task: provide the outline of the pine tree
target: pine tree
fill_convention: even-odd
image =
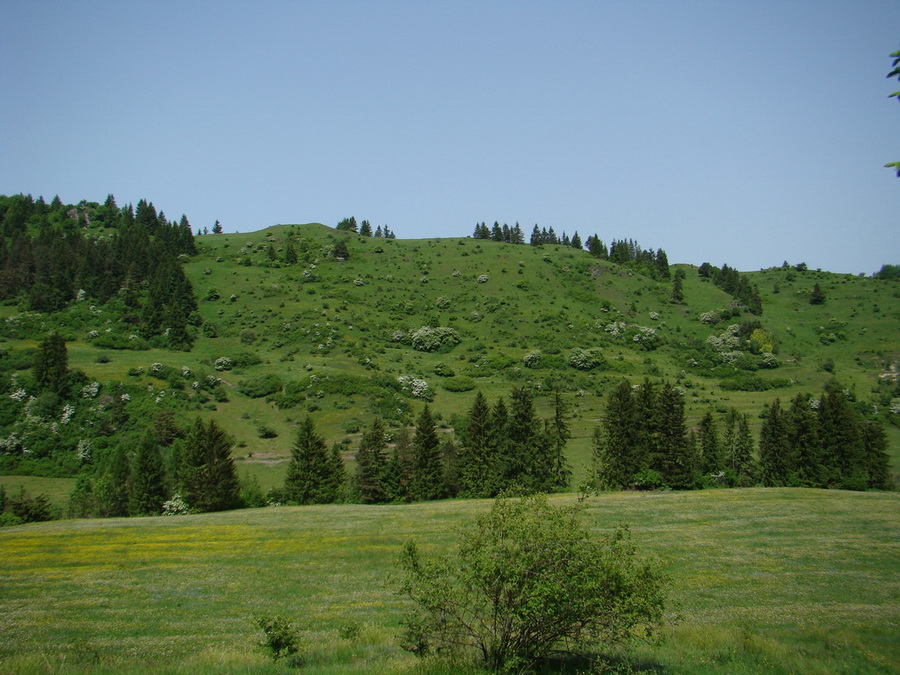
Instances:
[[[673,489],[690,489],[696,486],[694,474],[697,462],[695,449],[688,441],[685,424],[683,396],[675,387],[667,383],[663,385],[657,395],[655,427],[657,431],[657,446],[662,454],[661,473],[666,484]]]
[[[796,465],[795,478],[788,484],[810,487],[824,487],[826,483],[822,470],[822,450],[819,435],[818,421],[807,397],[797,393],[793,400],[787,414],[787,423],[788,443]]]
[[[359,235],[366,237],[372,237],[372,233],[373,234],[370,222],[367,220],[363,220],[360,226]]]
[[[220,220],[216,220],[212,229],[212,233],[215,235],[216,234],[222,234],[223,232],[223,228],[219,221]]]
[[[427,403],[417,420],[412,443],[414,458],[414,469],[410,486],[410,498],[415,501],[420,501],[438,499],[444,497],[446,492],[443,480],[443,470],[440,444],[437,434],[436,426]]]
[[[129,514],[139,516],[160,514],[162,505],[166,498],[165,477],[163,462],[159,449],[151,433],[147,431],[138,443],[130,471],[129,496]]]
[[[233,459],[231,453],[232,442],[226,433],[213,419],[206,423],[198,417],[185,438],[179,464],[179,479],[184,499],[192,509],[200,511],[219,511],[234,508],[239,504],[239,484]]]
[[[583,250],[583,244],[581,238],[576,230],[571,239],[570,246],[578,250]]]
[[[707,410],[700,422],[698,434],[702,470],[706,475],[717,474],[724,468],[724,460],[722,456],[717,427],[711,410]]]
[[[462,447],[459,458],[459,479],[462,493],[469,497],[491,497],[497,494],[498,488],[497,469],[491,435],[491,412],[487,401],[482,392],[478,391],[468,415],[466,425],[462,435]]]
[[[818,412],[820,441],[822,445],[822,464],[828,471],[827,477],[829,484],[850,489],[864,489],[867,482],[866,470],[863,459],[864,455],[860,433],[858,416],[851,406],[846,394],[836,382],[831,382],[826,387],[820,402]]]
[[[292,241],[289,240],[285,247],[283,259],[284,263],[288,265],[292,265],[298,263],[298,258],[296,250]]]
[[[631,385],[623,379],[608,399],[602,426],[596,428],[594,436],[594,473],[599,487],[609,489],[621,489],[629,486],[638,469],[635,460],[637,454],[638,436],[638,415]]]
[[[888,451],[888,439],[883,425],[878,421],[865,421],[861,424],[860,431],[864,455],[864,462],[867,478],[867,486],[874,489],[885,490],[893,490],[895,485],[890,466],[890,457]]]
[[[288,465],[284,488],[287,499],[300,505],[332,503],[337,499],[340,480],[334,473],[338,468],[333,456],[327,449],[324,439],[317,434],[311,417],[306,416],[298,428],[296,438],[291,448],[291,458]],[[341,461],[338,454],[337,461]]]
[[[765,486],[784,486],[789,484],[791,466],[787,424],[779,399],[777,397],[770,406],[760,432],[759,448],[761,480]]]
[[[68,356],[65,340],[57,332],[53,332],[45,340],[38,344],[33,370],[34,377],[41,390],[61,394],[65,391],[69,379]]]
[[[673,278],[671,298],[670,301],[674,304],[684,304],[685,300],[683,290],[683,280],[685,277],[685,272],[680,268],[676,270]]]
[[[745,414],[739,417],[735,445],[733,467],[736,477],[737,486],[747,487],[756,483],[758,471],[753,455],[754,444],[749,425],[749,416]]]
[[[568,483],[571,473],[565,458],[565,447],[572,434],[568,423],[569,415],[569,408],[559,391],[554,393],[554,416],[551,423],[549,436],[550,440],[549,473],[547,484],[552,489],[564,488]]]
[[[94,493],[97,499],[98,513],[101,517],[123,517],[129,515],[129,493],[131,485],[130,474],[131,469],[125,449],[121,446],[116,446],[110,453],[101,473],[94,482]]]
[[[369,430],[364,433],[360,441],[356,454],[357,473],[355,479],[356,487],[363,503],[371,504],[385,502],[388,498],[382,484],[387,459],[386,454],[385,426],[381,418],[375,418]]]
[[[811,292],[809,300],[809,304],[816,305],[821,305],[825,303],[826,297],[819,284],[816,282]]]

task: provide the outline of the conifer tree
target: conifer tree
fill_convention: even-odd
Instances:
[[[796,464],[796,484],[809,487],[825,487],[825,482],[822,470],[822,450],[819,435],[819,428],[818,421],[807,397],[797,393],[793,400],[787,414],[787,426],[788,444],[791,449],[791,455]]]
[[[825,303],[826,297],[817,281],[814,285],[809,298],[809,304],[816,305],[821,305]]]
[[[166,499],[165,476],[162,458],[158,447],[151,433],[147,431],[138,443],[132,463],[130,472],[129,495],[129,514],[139,516],[160,514],[163,503]]]
[[[656,442],[660,456],[659,470],[666,484],[673,489],[690,489],[697,486],[694,476],[697,462],[695,447],[688,443],[684,415],[684,403],[682,394],[671,384],[666,383],[660,389],[656,398],[656,413],[655,418]]]
[[[685,272],[680,268],[676,270],[673,278],[671,298],[671,303],[676,304],[684,304],[685,300],[683,290],[683,281],[685,277]]]
[[[360,226],[359,235],[366,237],[372,237],[373,232],[371,226],[370,222],[367,220],[363,220]]]
[[[864,421],[861,425],[860,430],[868,487],[881,490],[893,490],[895,485],[890,466],[890,458],[888,452],[888,439],[883,425],[878,421]]]
[[[497,482],[497,467],[492,440],[492,424],[490,407],[482,392],[478,391],[469,412],[466,425],[462,435],[462,447],[459,458],[459,475],[461,490],[467,497],[490,497],[496,495],[499,489]]]
[[[324,439],[317,434],[311,417],[306,416],[298,428],[295,440],[291,448],[291,458],[288,465],[284,488],[286,497],[291,501],[301,505],[331,503],[336,501],[340,481],[334,474],[337,470],[337,465],[332,454],[328,451]],[[341,461],[338,454],[336,460]]]
[[[216,220],[212,229],[212,233],[215,234],[222,234],[223,232],[223,228],[219,220]]]
[[[639,426],[637,409],[631,385],[624,379],[609,396],[605,413],[601,426],[594,433],[594,470],[599,487],[609,489],[621,489],[629,485],[638,469],[636,462]]]
[[[733,468],[736,475],[737,485],[744,487],[755,484],[758,471],[753,455],[754,444],[749,425],[749,416],[745,414],[739,417],[734,453]]]
[[[554,395],[554,416],[550,425],[549,437],[550,441],[549,474],[548,484],[551,489],[563,488],[568,484],[571,473],[565,458],[565,448],[568,441],[571,437],[571,432],[568,421],[569,417],[569,409],[560,392],[556,391]]]
[[[368,504],[385,502],[387,498],[382,483],[386,462],[386,451],[385,428],[381,418],[375,418],[369,430],[364,433],[361,439],[355,456],[357,467],[355,482],[362,502]]]
[[[123,517],[129,515],[129,493],[131,485],[130,476],[131,469],[125,448],[121,446],[113,448],[100,474],[95,481],[93,490],[97,500],[98,514],[102,517]]]
[[[760,432],[759,448],[761,480],[765,486],[784,486],[789,485],[792,470],[791,451],[789,444],[787,424],[779,399],[777,397],[770,406]]]
[[[571,239],[570,246],[578,250],[583,250],[583,244],[581,238],[576,230]]]
[[[867,482],[866,470],[863,459],[864,455],[860,433],[858,416],[850,404],[847,395],[836,382],[831,382],[826,387],[820,402],[818,412],[820,441],[822,446],[822,464],[828,471],[828,482],[833,485],[851,489],[864,489]]]
[[[722,456],[717,426],[711,410],[707,410],[700,422],[698,436],[702,471],[707,475],[719,473],[724,467],[724,460]]]
[[[508,459],[506,477],[508,484],[532,488],[536,488],[542,481],[541,473],[549,470],[544,461],[541,443],[543,438],[539,437],[541,426],[535,412],[532,396],[526,387],[517,387],[512,389],[507,429],[508,445]]]
[[[232,443],[226,432],[213,419],[205,424],[201,418],[197,418],[187,435],[184,441],[179,463],[179,481],[182,491],[182,495],[190,508],[200,511],[219,511],[234,508],[239,504],[239,484],[231,451]]]
[[[437,434],[436,426],[427,403],[417,419],[412,444],[414,460],[414,468],[410,485],[410,498],[415,501],[420,501],[438,499],[445,496],[445,487],[443,481],[443,470],[440,443]]]
[[[65,341],[60,334],[54,331],[45,340],[38,344],[33,370],[34,377],[39,387],[44,391],[48,391],[59,394],[63,393],[68,383],[69,372],[68,367],[68,354]]]

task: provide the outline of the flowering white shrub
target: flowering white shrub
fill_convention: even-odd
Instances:
[[[74,406],[70,404],[66,404],[63,408],[61,413],[60,422],[61,424],[65,425],[69,423],[76,410]]]
[[[570,366],[579,370],[591,370],[604,364],[605,360],[600,349],[596,348],[585,349],[579,348],[574,348],[570,354],[569,361]]]
[[[154,362],[150,367],[150,374],[155,375],[161,372],[163,368],[163,364],[159,362]]]
[[[212,387],[216,387],[222,382],[221,379],[213,375],[209,375],[206,379],[207,386]]]
[[[659,340],[656,329],[648,327],[635,326],[636,330],[632,341],[647,349],[653,349],[658,346]]]
[[[10,394],[10,398],[18,402],[20,402],[28,398],[28,394],[24,388],[19,387]]]
[[[891,414],[900,414],[900,398],[893,398],[891,401],[889,411],[890,409]]]
[[[652,311],[649,314],[649,318],[652,320],[658,320],[660,316],[658,312]]]
[[[428,384],[425,380],[411,376],[401,376],[397,378],[401,388],[415,398],[430,400],[433,395]]]
[[[405,331],[397,329],[393,331],[391,335],[391,340],[394,342],[401,342],[405,339],[406,335]]]
[[[95,398],[98,394],[101,386],[99,382],[95,381],[89,384],[82,387],[80,391],[82,398]]]
[[[410,342],[413,348],[419,351],[428,352],[432,352],[453,347],[461,341],[455,329],[448,327],[442,327],[422,326],[410,335]]]
[[[191,369],[188,366],[184,365],[181,368],[181,373],[184,378],[188,378],[190,377],[192,373]]]
[[[94,339],[98,337],[99,337],[100,333],[96,330],[91,330],[88,334],[88,338],[90,339]]]
[[[523,360],[525,366],[531,368],[536,367],[539,363],[541,359],[542,354],[540,350],[535,349],[530,351],[524,355]]]
[[[778,358],[774,354],[770,352],[762,353],[762,364],[767,368],[773,368],[778,367],[779,363]]]
[[[23,444],[23,440],[14,433],[11,433],[7,438],[0,438],[0,455],[18,455],[27,454],[27,450]]]
[[[714,311],[705,312],[700,315],[700,319],[701,323],[708,324],[713,324],[718,323],[721,319],[719,313]]]
[[[180,495],[176,493],[173,497],[162,504],[162,514],[166,516],[188,515],[189,509],[188,505]]]
[[[360,287],[366,284],[364,280],[360,278],[356,278],[353,282],[355,286]]]
[[[488,280],[488,276],[485,274],[481,274],[477,279],[478,283],[486,283]]]
[[[459,270],[455,270],[451,273],[454,278],[458,278],[461,276],[461,272]]]
[[[214,368],[218,371],[222,371],[231,370],[233,367],[233,361],[231,358],[223,356],[216,359],[214,363]]]
[[[76,302],[82,302],[86,297],[86,291],[83,289],[79,289],[76,295]]]
[[[427,284],[429,281],[428,277],[422,276],[419,281],[423,284]]]
[[[125,393],[121,394],[120,399],[123,402],[128,402],[132,399],[128,393]]]
[[[80,439],[77,445],[76,450],[77,459],[83,463],[87,463],[91,462],[93,449],[91,440],[87,439]]]

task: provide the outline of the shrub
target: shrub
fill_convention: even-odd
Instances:
[[[475,652],[492,672],[527,669],[554,652],[583,653],[595,647],[615,645],[652,637],[663,622],[667,582],[657,567],[639,558],[625,528],[598,539],[578,522],[580,507],[552,507],[543,495],[517,500],[498,498],[490,511],[462,532],[457,553],[431,562],[422,559],[414,542],[406,544],[399,563],[404,574],[401,590],[416,604],[404,621],[403,647],[421,656],[439,650],[465,649]]]
[[[442,388],[451,392],[465,392],[473,390],[475,387],[475,382],[470,378],[466,376],[456,376],[448,379],[441,384]]]
[[[279,376],[272,374],[269,374],[247,379],[240,382],[237,387],[239,392],[251,398],[261,398],[279,392],[282,386],[282,382]]]
[[[426,352],[449,351],[453,347],[459,343],[460,339],[455,329],[448,327],[441,327],[423,326],[411,334],[410,339],[410,343],[415,350]]]
[[[293,628],[291,620],[278,616],[271,617],[263,616],[256,619],[256,624],[264,633],[264,640],[258,643],[271,657],[275,661],[283,657],[292,657],[297,666],[301,663],[297,658],[300,648],[299,633]]]
[[[570,366],[579,370],[591,370],[605,365],[605,360],[600,349],[596,348],[585,349],[579,348],[575,348],[570,353],[568,362]]]

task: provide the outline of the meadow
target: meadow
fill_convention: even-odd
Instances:
[[[189,516],[52,522],[0,529],[0,613],[0,672],[288,673],[284,664],[273,664],[256,644],[262,637],[253,620],[262,614],[292,618],[301,631],[307,662],[301,673],[473,673],[470,664],[420,660],[398,648],[398,625],[406,601],[396,593],[396,559],[405,540],[416,540],[427,556],[453,547],[456,527],[489,507],[487,501],[445,501],[412,505],[283,507]],[[673,622],[663,645],[640,647],[633,655],[637,671],[679,673],[892,673],[900,669],[900,494],[797,489],[745,489],[674,493],[608,493],[586,499],[584,519],[596,531],[627,523],[641,549],[659,558],[672,579]],[[575,501],[574,494],[553,496],[556,503]]]

